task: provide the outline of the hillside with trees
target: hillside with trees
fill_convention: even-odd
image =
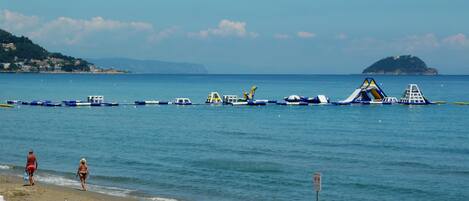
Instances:
[[[28,38],[23,36],[19,37],[12,34],[4,30],[0,29],[0,72],[58,72],[56,73],[65,72],[91,72],[89,73],[98,72],[120,72],[115,70],[106,70],[97,68],[91,63],[83,59],[67,56],[60,53],[52,53],[40,46],[34,43]]]
[[[367,68],[361,73],[366,74],[376,74],[397,75],[438,75],[438,70],[434,68],[429,68],[424,61],[419,58],[415,56],[407,55],[403,55],[401,56],[387,57],[376,62]]]

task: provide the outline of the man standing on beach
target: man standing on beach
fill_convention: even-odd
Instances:
[[[29,181],[31,186],[33,186],[35,183],[33,176],[35,171],[36,171],[38,167],[38,163],[37,162],[36,157],[34,154],[32,149],[31,148],[27,157],[27,161],[26,165],[25,170],[28,174],[29,176]]]

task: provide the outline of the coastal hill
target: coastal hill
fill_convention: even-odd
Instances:
[[[0,29],[0,72],[17,72],[44,73],[72,73],[70,72],[79,73],[83,72],[92,73],[122,73],[123,71],[108,69],[102,69],[98,68],[93,64],[83,59],[67,56],[60,53],[53,53],[34,43],[28,38],[23,36],[18,37],[4,30]]]
[[[376,74],[397,75],[438,75],[438,70],[434,68],[430,68],[419,58],[415,56],[407,55],[401,55],[403,56],[388,57],[380,60],[376,62],[367,68],[361,73],[366,74]]]
[[[206,68],[202,65],[193,63],[171,62],[155,60],[141,60],[125,58],[101,58],[99,59],[87,59],[95,64],[99,67],[104,68],[114,68],[123,69],[129,71],[133,73],[143,73],[166,74],[207,74],[208,72]]]

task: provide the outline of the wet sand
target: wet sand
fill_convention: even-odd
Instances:
[[[117,201],[136,201],[136,199],[128,198],[116,197],[108,195],[93,192],[85,191],[75,188],[65,187],[47,184],[36,182],[36,185],[32,186],[24,186],[22,179],[18,177],[10,176],[0,175],[0,194],[4,197],[5,201],[110,201],[108,200]]]

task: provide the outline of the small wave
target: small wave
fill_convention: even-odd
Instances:
[[[7,170],[11,169],[11,167],[7,165],[0,165],[0,170]]]
[[[396,166],[412,167],[415,168],[425,168],[430,169],[434,168],[434,167],[428,164],[424,163],[409,161],[391,161],[389,162],[385,162],[385,164]]]
[[[469,170],[450,170],[446,171],[441,171],[438,173],[442,174],[457,175],[465,176],[469,176]]]
[[[261,173],[278,173],[283,172],[282,167],[280,164],[272,162],[256,161],[240,161],[236,160],[216,159],[209,159],[205,160],[195,161],[192,165],[202,167],[213,169],[216,169],[236,171],[242,172]]]
[[[177,201],[179,200],[168,198],[153,197],[149,198],[145,198],[144,200],[153,201]]]
[[[133,191],[133,190],[126,189],[114,187],[109,187],[93,185],[90,185],[91,190],[100,193],[114,196],[119,197],[128,197],[130,193],[134,192]]]
[[[36,178],[39,181],[47,183],[54,184],[60,186],[69,186],[78,187],[80,186],[80,182],[76,180],[70,179],[64,177],[51,175],[37,175]]]
[[[346,185],[350,185],[360,189],[366,189],[376,191],[391,191],[400,193],[411,194],[430,194],[430,192],[422,190],[423,189],[414,188],[410,188],[397,186],[385,184],[375,184],[353,183],[349,183]]]
[[[46,183],[48,183],[60,186],[66,186],[71,187],[80,188],[80,182],[77,180],[70,179],[62,176],[51,175],[47,174],[48,175],[37,175],[37,180]],[[101,186],[97,185],[88,185],[89,189],[92,191],[96,192],[113,196],[123,197],[127,197],[132,192],[134,192],[132,190],[114,187]]]

